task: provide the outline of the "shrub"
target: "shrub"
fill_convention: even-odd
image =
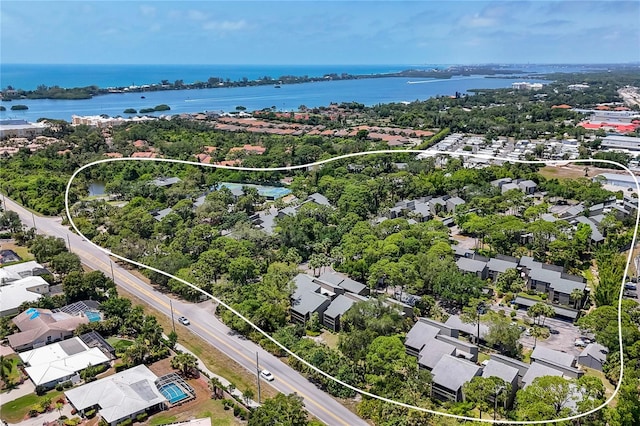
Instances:
[[[511,318],[515,318],[517,314],[515,310],[512,310],[510,314]]]
[[[144,413],[141,413],[136,416],[136,420],[140,422],[142,422],[146,420],[148,416],[148,414],[146,412],[142,412]]]
[[[73,418],[65,420],[64,419],[64,424],[67,426],[75,426],[81,423],[82,421],[83,420],[79,417],[73,417]]]
[[[58,383],[55,388],[57,392],[58,391],[62,391],[64,389],[62,383]]]
[[[116,372],[119,372],[125,370],[127,368],[126,364],[122,363],[116,363],[114,366]]]
[[[235,417],[236,415],[236,417],[240,414],[241,410],[240,407],[236,406],[234,406],[233,411]]]
[[[546,293],[542,293],[540,297],[543,299],[541,300],[547,300],[548,296],[548,294]]]
[[[36,395],[41,396],[45,394],[46,393],[46,389],[44,386],[40,385],[39,385],[35,387],[35,391]]]
[[[85,411],[85,416],[88,418],[93,418],[95,415],[96,414],[96,410],[94,409],[89,410]]]
[[[68,389],[72,387],[73,385],[73,383],[69,380],[62,383],[64,389]]]
[[[117,426],[131,426],[133,422],[131,422],[133,421],[129,418],[117,424]]]
[[[36,409],[30,409],[28,412],[28,416],[34,418],[32,417],[37,417],[39,413],[38,412]]]

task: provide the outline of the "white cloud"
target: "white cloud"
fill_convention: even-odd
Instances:
[[[209,31],[228,32],[232,32],[241,30],[247,27],[246,20],[239,20],[237,21],[210,21],[205,23],[202,28]]]
[[[187,15],[189,19],[196,21],[202,21],[207,19],[208,15],[201,11],[192,9],[187,12]]]
[[[143,16],[152,17],[154,17],[156,13],[156,8],[152,6],[146,5],[141,5],[140,7],[140,11]]]

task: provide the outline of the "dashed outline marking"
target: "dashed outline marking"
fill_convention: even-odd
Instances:
[[[435,150],[421,150],[399,149],[397,150],[381,150],[360,152],[347,154],[311,163],[301,165],[266,168],[253,168],[238,166],[224,166],[212,164],[205,164],[191,161],[162,158],[133,158],[129,157],[104,159],[92,162],[78,168],[69,179],[65,192],[65,210],[70,223],[76,232],[92,245],[106,254],[129,263],[161,274],[191,287],[215,301],[236,315],[284,351],[308,367],[327,378],[360,394],[402,407],[461,420],[499,424],[523,425],[556,423],[564,421],[578,419],[598,411],[610,404],[618,393],[622,383],[624,368],[624,360],[622,342],[621,320],[624,279],[628,274],[633,255],[640,223],[640,204],[637,209],[635,228],[619,294],[618,303],[618,337],[620,360],[620,375],[616,386],[611,396],[599,406],[588,411],[573,416],[550,420],[528,421],[521,421],[482,419],[436,411],[400,402],[376,395],[346,383],[314,366],[287,348],[234,309],[213,295],[186,281],[156,268],[125,258],[97,245],[83,235],[79,230],[70,214],[69,199],[69,191],[74,178],[83,170],[95,165],[120,161],[146,161],[163,162],[244,171],[288,171],[308,168],[347,158],[359,157],[367,155],[408,153],[419,154],[472,157],[491,160],[497,160],[511,163],[530,164],[538,164],[559,166],[571,163],[579,164],[604,163],[618,166],[626,171],[634,179],[637,193],[640,197],[640,183],[634,174],[626,166],[610,160],[590,159],[545,161],[541,160],[531,161],[468,153],[457,153]]]

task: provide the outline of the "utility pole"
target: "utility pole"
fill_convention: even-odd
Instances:
[[[174,315],[172,304],[172,302],[171,298],[169,298],[171,314],[171,318],[173,330],[174,334],[176,332],[175,328]]]
[[[257,401],[259,405],[261,402],[261,391],[260,376],[259,359],[259,355],[257,351],[256,354],[256,362],[257,382]]]
[[[110,259],[110,266],[111,270],[112,280],[114,283],[115,285],[115,279],[113,265],[113,263]]]
[[[71,252],[70,238],[68,232],[67,235],[67,239],[68,247],[68,251]]]
[[[36,230],[37,233],[37,227],[36,225],[35,216],[33,212],[31,212],[34,229]]]

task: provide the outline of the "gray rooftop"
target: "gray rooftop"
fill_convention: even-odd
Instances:
[[[327,309],[324,313],[324,315],[331,318],[335,318],[345,313],[349,309],[357,302],[343,295],[338,295],[331,303]]]
[[[533,362],[530,366],[526,374],[523,376],[522,381],[525,387],[529,385],[535,379],[539,377],[548,376],[558,376],[562,377],[563,375],[561,371],[555,369],[545,365],[539,363]]]
[[[494,376],[499,378],[503,380],[508,383],[512,383],[519,373],[518,369],[498,361],[499,360],[490,359],[487,364],[483,369],[482,376],[486,378]]]
[[[419,320],[411,329],[407,334],[405,338],[405,345],[419,350],[429,341],[435,338],[435,337],[441,330],[423,322]]]
[[[589,343],[580,354],[579,357],[590,356],[597,360],[601,362],[605,362],[607,358],[608,351],[606,347],[597,343]]]
[[[575,219],[577,222],[588,225],[591,229],[591,239],[595,242],[599,242],[604,241],[604,237],[601,233],[596,223],[589,218],[582,216],[577,216]]]
[[[343,282],[345,278],[345,277],[338,274],[334,272],[327,271],[319,276],[318,279],[334,286],[339,286],[341,282]]]
[[[296,287],[294,291],[293,297],[296,298],[299,296],[299,293],[306,292],[311,292],[318,293],[320,289],[319,285],[313,282],[313,278],[306,274],[300,273],[293,278],[293,281]]]
[[[154,185],[159,187],[170,186],[179,182],[181,180],[177,177],[172,177],[168,178],[160,177],[161,178],[154,179],[152,182]]]
[[[421,365],[429,369],[434,369],[444,355],[455,355],[456,351],[456,347],[448,343],[433,338],[427,341],[426,344],[419,353],[418,362]]]
[[[356,281],[349,278],[345,278],[339,285],[341,287],[350,292],[358,294],[359,293],[365,289],[366,289],[366,285]]]
[[[550,361],[558,364],[563,366],[572,367],[575,360],[575,356],[566,353],[551,349],[540,346],[536,346],[536,347],[531,354],[530,358],[533,360],[538,360],[538,359]]]
[[[494,271],[502,273],[506,271],[507,269],[511,268],[515,268],[519,265],[517,263],[501,259],[491,258],[487,263],[488,269]]]
[[[461,388],[464,383],[468,382],[474,377],[478,375],[481,371],[480,367],[468,361],[449,355],[444,355],[432,371],[433,378],[433,382],[450,390],[456,391]]]
[[[308,196],[308,200],[312,201],[320,205],[322,205],[330,207],[331,205],[328,199],[323,195],[319,193],[314,193]]]
[[[325,303],[329,300],[326,296],[314,292],[308,291],[303,291],[301,292],[297,292],[292,299],[291,308],[295,311],[303,315],[307,315],[315,312]]]
[[[478,328],[477,323],[464,323],[458,315],[450,315],[445,324],[445,325],[463,332],[469,335],[475,336],[478,332]],[[480,323],[480,338],[484,337],[488,333],[489,329],[487,325]]]
[[[172,208],[167,208],[159,211],[154,215],[153,216],[155,220],[160,221],[165,217],[170,214],[173,210]]]
[[[467,272],[471,272],[476,273],[480,272],[484,270],[487,264],[484,262],[468,258],[460,257],[456,262],[456,264],[460,270]]]

